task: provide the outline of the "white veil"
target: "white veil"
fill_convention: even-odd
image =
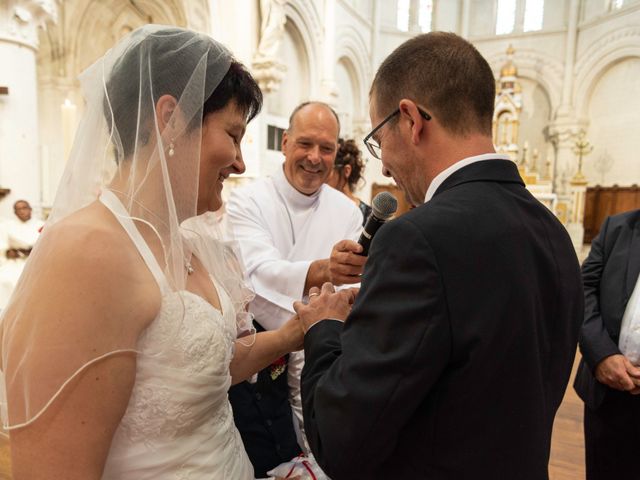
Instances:
[[[233,58],[228,50],[208,36],[175,27],[148,25],[128,35],[80,76],[86,107],[51,213],[12,297],[2,316],[1,367],[0,398],[3,424],[6,429],[18,428],[34,421],[52,404],[67,384],[89,365],[105,357],[121,352],[136,352],[136,343],[116,328],[105,334],[92,316],[67,315],[73,308],[73,300],[52,298],[59,290],[59,285],[43,283],[42,274],[58,259],[65,236],[72,234],[67,227],[69,220],[94,203],[106,188],[124,205],[127,217],[148,229],[158,248],[153,251],[172,291],[185,290],[187,274],[186,265],[195,254],[231,298],[237,314],[239,331],[248,330],[250,323],[244,308],[253,295],[244,282],[242,265],[233,242],[226,240],[209,213],[197,217],[197,203],[203,109],[230,68]],[[177,102],[164,128],[158,121],[156,107],[159,97],[169,95]],[[74,269],[71,256],[68,269]],[[251,118],[257,111],[248,112]]]

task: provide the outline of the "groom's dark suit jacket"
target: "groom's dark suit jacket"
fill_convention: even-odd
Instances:
[[[547,468],[553,420],[571,373],[584,306],[579,264],[567,233],[555,216],[525,189],[514,162],[496,159],[478,162],[458,170],[444,181],[432,200],[382,227],[373,241],[360,292],[346,324],[327,320],[314,325],[305,336],[306,364],[301,378],[306,434],[319,464],[332,479],[489,479],[520,480],[548,478]]]
[[[609,388],[596,380],[593,373],[599,362],[608,356],[621,353],[618,347],[618,342],[623,315],[636,283],[640,270],[640,209],[607,218],[603,224],[598,235],[592,242],[590,253],[582,266],[585,297],[584,323],[582,327],[580,343],[582,358],[575,380],[574,387],[578,394],[590,409],[595,410],[601,405]]]

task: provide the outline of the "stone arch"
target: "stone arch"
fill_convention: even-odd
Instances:
[[[287,118],[298,103],[311,99],[312,93],[313,73],[308,51],[305,47],[301,32],[294,22],[286,22],[285,31],[280,48],[280,56],[286,67],[286,71],[277,89],[268,93],[268,112],[282,118]]]
[[[74,29],[68,29],[71,33],[66,43],[69,59],[67,64],[68,72],[75,76],[91,64],[95,59],[97,49],[100,55],[118,41],[128,29],[134,29],[148,23],[155,23],[187,27],[187,21],[181,0],[166,0],[161,2],[150,0],[138,0],[135,8],[126,0],[115,0],[111,2],[105,2],[98,0],[83,0],[78,2],[73,15],[69,20],[69,24],[79,26]],[[94,49],[87,49],[86,44],[94,44]]]
[[[370,56],[367,46],[363,39],[353,29],[342,29],[337,32],[336,39],[337,46],[336,55],[338,59],[338,63],[342,62],[350,76],[353,84],[357,93],[355,105],[356,118],[354,118],[354,122],[361,121],[367,114],[367,99],[368,87],[371,77],[371,66],[368,60]]]
[[[574,91],[574,103],[578,118],[587,118],[589,102],[595,87],[606,72],[615,65],[629,58],[640,58],[640,27],[629,27],[604,36],[599,39],[584,49],[584,53],[575,65],[576,79]]]
[[[516,50],[514,57],[514,62],[518,69],[518,76],[529,79],[539,84],[550,101],[551,112],[555,112],[560,105],[563,80],[564,65],[561,62],[542,53],[531,49]],[[500,69],[508,59],[504,52],[497,52],[485,57],[489,63],[494,73],[494,77],[498,79]]]
[[[184,9],[186,21],[186,25],[190,28],[196,31],[209,34],[213,34],[211,22],[211,13],[208,0],[182,0],[182,4]]]
[[[303,0],[294,0],[285,4],[285,13],[287,17],[287,23],[294,27],[302,41],[303,48],[306,54],[308,61],[308,68],[310,84],[310,96],[316,96],[319,92],[319,76],[318,65],[322,65],[320,45],[322,44],[323,34],[320,27],[322,23],[314,4],[316,2],[307,2]]]

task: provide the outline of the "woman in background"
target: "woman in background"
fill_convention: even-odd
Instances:
[[[347,140],[339,139],[339,146],[335,161],[333,170],[327,181],[327,184],[343,193],[353,201],[360,209],[363,215],[363,225],[364,225],[372,210],[370,206],[354,195],[354,191],[361,180],[364,184],[363,172],[365,163],[362,159],[361,153],[356,145],[355,141],[351,139]]]

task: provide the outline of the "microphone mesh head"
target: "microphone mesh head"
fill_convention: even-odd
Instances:
[[[392,217],[395,213],[397,209],[397,199],[389,192],[384,191],[377,194],[374,198],[372,204],[373,215],[382,220],[387,220]]]

